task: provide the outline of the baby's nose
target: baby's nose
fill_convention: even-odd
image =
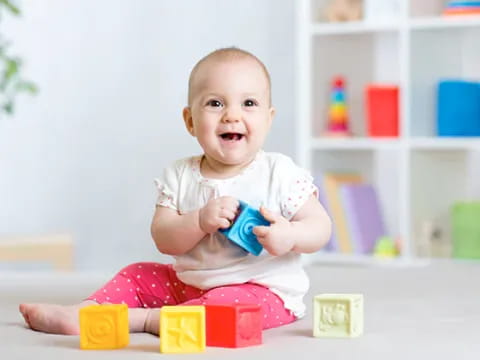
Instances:
[[[236,122],[240,121],[241,117],[241,110],[236,107],[230,107],[228,108],[227,108],[222,119],[225,122]]]

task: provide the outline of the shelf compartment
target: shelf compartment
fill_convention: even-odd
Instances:
[[[478,15],[469,15],[447,16],[443,16],[443,12],[446,8],[448,1],[444,0],[410,0],[410,19],[415,23],[418,19],[420,23],[425,22],[426,25],[429,21],[430,22],[434,23],[438,21],[435,19],[446,19],[447,21],[452,20],[452,26],[463,26],[459,24],[464,21],[474,21],[475,18],[479,19]],[[434,24],[434,26],[443,26],[438,24]],[[453,25],[455,23],[458,25]]]
[[[394,236],[402,235],[398,219],[400,215],[401,194],[400,189],[400,180],[398,174],[401,153],[394,149],[379,149],[375,150],[365,149],[342,149],[346,151],[338,151],[334,149],[332,150],[318,150],[314,152],[313,168],[312,172],[317,184],[323,185],[322,178],[325,173],[340,173],[344,172],[357,173],[361,175],[365,183],[372,184],[375,188],[379,197],[381,207],[383,214],[386,227],[389,233]]]
[[[411,191],[410,195],[411,209],[411,236],[415,248],[417,249],[426,243],[424,230],[427,223],[433,224],[439,231],[444,242],[451,238],[450,217],[451,206],[458,201],[469,201],[480,198],[480,150],[470,150],[447,149],[425,150],[413,150],[411,156],[411,170],[410,175]]]
[[[411,36],[410,83],[410,135],[416,137],[431,137],[437,135],[436,118],[436,102],[438,81],[444,79],[480,80],[480,41],[480,27],[478,28],[460,28],[428,30],[424,29],[412,32]],[[436,46],[430,46],[433,42]]]
[[[371,34],[364,34],[332,35],[313,38],[312,85],[312,128],[311,133],[321,137],[327,126],[328,120],[328,111],[330,103],[331,82],[334,77],[340,75],[344,77],[346,82],[345,90],[351,130],[354,136],[366,136],[365,106],[364,88],[371,83],[378,83],[399,84],[399,37],[397,33],[375,33]]]
[[[441,15],[445,7],[445,0],[408,0],[409,2],[410,16],[412,19],[438,16],[442,16]]]

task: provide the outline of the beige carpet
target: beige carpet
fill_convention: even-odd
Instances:
[[[260,359],[350,359],[436,359],[480,359],[480,264],[468,263],[456,263],[445,261],[422,267],[403,268],[395,267],[371,267],[309,266],[308,271],[312,280],[312,288],[307,297],[308,317],[282,328],[264,331],[264,344],[260,346],[238,349],[207,348],[206,353],[186,355],[198,359],[227,359],[231,360]],[[132,334],[130,345],[125,349],[113,351],[81,351],[78,346],[78,337],[50,335],[35,332],[25,328],[21,317],[17,310],[17,304],[22,301],[71,303],[79,300],[106,280],[109,275],[76,274],[72,275],[26,274],[14,275],[0,272],[0,359],[19,359],[23,360],[46,359],[155,359],[180,358],[176,355],[159,354],[159,338],[146,334]],[[365,297],[365,334],[356,339],[318,339],[312,337],[312,310],[311,301],[314,294],[330,292],[363,293]]]

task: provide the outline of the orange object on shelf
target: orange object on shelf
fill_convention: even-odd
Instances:
[[[454,15],[480,15],[480,8],[478,7],[460,7],[456,8],[450,8],[446,9],[443,11],[443,15],[447,16]]]
[[[369,136],[374,137],[399,137],[399,107],[398,102],[399,90],[399,86],[393,86],[370,84],[365,88],[365,105],[367,124],[367,131]]]

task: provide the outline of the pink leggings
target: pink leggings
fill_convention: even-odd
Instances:
[[[100,289],[90,296],[87,300],[93,300],[100,304],[105,302],[117,304],[123,303],[132,308],[144,307],[149,308],[158,308],[164,305],[207,305],[211,304],[220,305],[229,305],[237,303],[248,304],[260,304],[263,317],[263,328],[268,329],[291,323],[296,319],[292,312],[284,307],[283,301],[266,287],[251,283],[223,286],[218,287],[207,290],[201,290],[181,282],[177,277],[171,265],[158,264],[149,262],[132,264],[124,268]]]

